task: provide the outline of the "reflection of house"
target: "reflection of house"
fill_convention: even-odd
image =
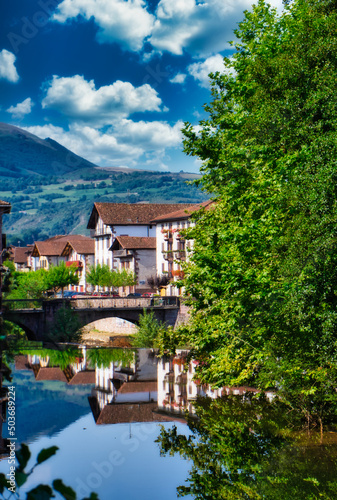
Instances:
[[[183,275],[182,264],[188,257],[188,252],[192,247],[192,241],[184,239],[183,232],[195,223],[190,220],[191,215],[202,208],[208,209],[213,202],[209,201],[184,208],[184,207],[177,211],[161,215],[152,220],[156,227],[157,251],[156,255],[157,267],[157,275],[166,275],[174,282],[179,280]],[[182,291],[173,285],[168,285],[166,295],[173,295]]]
[[[194,379],[197,363],[195,360],[187,361],[188,351],[177,350],[175,357],[164,357],[158,360],[158,409],[170,413],[184,414],[186,411],[192,415],[194,412],[193,403],[198,396],[206,396],[215,399],[222,396],[223,389],[216,389],[212,390],[211,386],[198,384]]]
[[[23,361],[22,357],[17,358],[20,365],[32,370],[37,381],[48,380],[56,380],[64,382],[70,385],[74,385],[95,384],[95,371],[87,368],[86,347],[81,347],[82,354],[71,363],[69,363],[63,370],[58,366],[53,366],[49,357],[50,356],[42,357],[37,354],[30,354],[25,356],[26,362]]]
[[[86,274],[88,267],[94,265],[94,242],[91,238],[83,237],[84,238],[71,240],[68,239],[62,252],[62,256],[67,258],[66,265],[72,265],[77,267],[78,271],[79,281],[78,285],[69,286],[69,289],[81,292],[87,291]]]
[[[156,231],[155,226],[151,221],[160,215],[193,206],[190,204],[150,204],[146,203],[134,204],[102,203],[95,203],[87,226],[91,231],[91,235],[95,240],[95,264],[106,264],[113,269],[113,258],[112,254],[109,250],[114,240],[118,236],[149,237],[156,237]]]
[[[153,414],[153,410],[157,407],[157,360],[151,350],[141,349],[136,352],[134,361],[126,366],[118,362],[112,362],[108,368],[100,367],[96,367],[96,387],[92,390],[92,394],[89,401],[95,420],[97,424],[132,422],[159,421]]]
[[[136,274],[138,284],[136,288],[137,291],[144,291],[148,290],[147,279],[156,274],[156,237],[151,237],[117,236],[109,250],[113,250],[114,269],[121,270],[125,269]]]

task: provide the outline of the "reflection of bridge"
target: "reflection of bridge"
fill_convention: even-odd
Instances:
[[[180,306],[178,297],[145,298],[141,297],[137,298],[88,298],[84,297],[79,299],[19,300],[3,300],[3,318],[20,326],[26,333],[29,340],[43,340],[46,334],[50,332],[55,322],[56,313],[60,308],[65,307],[72,309],[78,318],[81,326],[82,327],[95,321],[105,318],[117,317],[131,322],[137,324],[144,309],[153,311],[155,318],[159,321],[164,322],[168,325],[175,325],[178,315]]]

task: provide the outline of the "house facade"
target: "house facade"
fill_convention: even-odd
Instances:
[[[190,218],[193,213],[203,208],[207,210],[213,203],[211,200],[206,202],[184,208],[174,212],[165,214],[156,218],[152,221],[156,226],[156,258],[157,276],[165,275],[171,280],[170,284],[166,287],[166,295],[180,295],[183,289],[175,287],[175,283],[183,277],[183,263],[188,259],[189,253],[193,248],[193,241],[184,239],[184,231],[195,224]]]
[[[95,265],[100,264],[107,264],[111,270],[114,268],[114,260],[113,251],[109,251],[115,239],[119,236],[127,236],[145,238],[152,237],[156,237],[156,227],[152,220],[159,216],[193,206],[190,204],[152,204],[148,203],[130,204],[106,203],[94,203],[87,227],[90,231],[90,235],[95,241]]]
[[[66,262],[69,256],[63,253],[67,243],[74,243],[77,241],[89,241],[90,238],[80,235],[58,235],[43,241],[35,242],[33,248],[31,256],[32,256],[32,270],[44,269],[48,270],[51,265],[58,266],[62,262]]]
[[[88,237],[83,237],[83,238],[70,241],[67,241],[62,252],[61,256],[66,258],[66,266],[76,266],[79,279],[78,285],[70,285],[68,290],[73,290],[79,292],[86,292],[91,291],[92,286],[88,284],[86,278],[87,272],[94,263],[94,249],[95,245],[93,239]]]
[[[149,290],[149,287],[147,283],[148,278],[156,275],[156,237],[151,237],[117,236],[114,241],[111,247],[111,251],[113,252],[113,269],[120,271],[124,269],[134,273],[137,278],[137,287],[124,287],[118,293],[123,294],[135,291],[138,292],[144,292]]]
[[[32,258],[31,256],[33,248],[33,245],[29,245],[25,247],[10,247],[10,252],[11,256],[10,258],[13,262],[17,271],[27,271],[31,270],[32,266]]]

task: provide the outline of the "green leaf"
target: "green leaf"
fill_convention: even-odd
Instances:
[[[48,459],[56,453],[56,452],[59,448],[57,446],[53,446],[51,447],[46,449],[42,449],[38,455],[37,458],[37,464],[40,464]]]
[[[20,449],[16,451],[16,458],[19,463],[20,466],[18,470],[23,471],[27,464],[31,456],[31,454],[28,446],[24,443],[22,443]]]
[[[76,494],[73,489],[65,485],[61,479],[57,479],[53,481],[53,488],[57,491],[67,500],[76,500]]]
[[[15,474],[15,480],[17,484],[18,487],[21,487],[26,481],[28,477],[28,474],[22,473],[24,472],[16,471]]]
[[[0,493],[3,493],[5,487],[7,487],[8,483],[8,482],[4,474],[1,473],[0,476]]]
[[[50,500],[50,499],[55,497],[51,488],[47,485],[40,485],[35,488],[27,493],[27,495],[26,500]]]
[[[82,500],[99,500],[99,498],[97,494],[98,493],[91,492],[90,497],[87,497]]]

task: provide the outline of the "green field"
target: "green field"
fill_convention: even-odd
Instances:
[[[204,194],[195,186],[188,183],[198,176],[185,173],[162,173],[146,171],[127,171],[112,169],[89,168],[62,175],[61,177],[36,175],[16,178],[1,176],[0,183],[0,199],[12,203],[12,213],[4,218],[4,230],[7,234],[7,241],[12,244],[28,244],[58,234],[64,234],[75,233],[88,234],[86,228],[89,216],[94,202],[135,203],[141,202],[162,203],[197,203],[206,199]]]

